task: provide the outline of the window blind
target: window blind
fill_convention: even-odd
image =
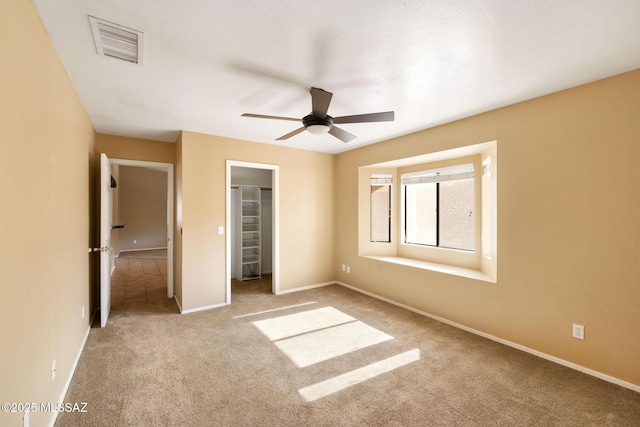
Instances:
[[[463,165],[459,165],[431,170],[411,172],[401,174],[401,183],[404,185],[412,184],[431,183],[443,182],[470,179],[474,179],[474,169],[473,164],[465,164]]]
[[[392,183],[392,175],[390,174],[372,174],[371,177],[371,185],[379,186],[382,185],[391,185]]]

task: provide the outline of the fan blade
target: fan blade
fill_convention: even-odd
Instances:
[[[328,133],[339,139],[345,143],[346,143],[356,138],[356,136],[339,128],[335,126],[332,126],[329,131]]]
[[[312,87],[310,91],[312,98],[312,114],[317,117],[321,118],[325,118],[330,104],[333,93],[325,91],[321,89]]]
[[[333,118],[333,123],[339,124],[352,123],[373,122],[394,121],[394,111],[389,111],[387,112],[373,113],[357,115],[345,116],[337,117]]]
[[[302,132],[305,130],[305,127],[301,127],[301,128],[295,130],[291,132],[276,139],[277,140],[285,140]]]
[[[300,120],[302,119],[277,116],[263,115],[255,114],[245,113],[240,116],[245,117],[259,118],[268,119],[285,120],[292,121],[302,121]]]

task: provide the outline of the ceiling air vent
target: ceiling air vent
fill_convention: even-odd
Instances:
[[[96,18],[89,15],[90,23],[97,51],[99,55],[115,58],[137,64],[142,64],[142,56],[144,35],[142,32]]]

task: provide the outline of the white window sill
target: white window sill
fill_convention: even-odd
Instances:
[[[380,261],[417,268],[432,271],[468,278],[492,283],[496,283],[496,280],[492,277],[478,270],[448,265],[413,259],[400,257],[388,256],[363,256],[363,257]]]

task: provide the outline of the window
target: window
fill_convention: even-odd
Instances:
[[[498,172],[497,141],[491,141],[360,166],[358,170],[358,255],[372,260],[496,283],[497,277],[497,182]]]
[[[406,173],[401,175],[403,198],[404,230],[403,243],[473,251],[475,247],[475,228],[474,171],[473,164],[460,165],[430,170]]]
[[[392,176],[389,174],[372,174],[371,179],[371,216],[370,221],[371,225],[370,234],[370,242],[391,242],[391,188]]]

